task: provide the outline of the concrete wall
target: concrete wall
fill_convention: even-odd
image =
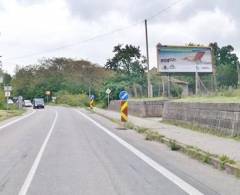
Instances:
[[[138,101],[134,100],[134,101],[129,100],[128,103],[129,107],[128,112],[129,114],[141,117],[162,117],[163,107],[165,100],[144,101]],[[108,109],[118,111],[120,111],[120,101],[118,100],[115,100],[111,101],[109,106]]]
[[[194,103],[172,102],[167,102],[164,104],[163,117],[164,120],[175,120],[192,124],[196,124],[200,126],[209,128],[214,130],[222,134],[234,136],[235,135],[240,135],[240,104],[228,103]]]

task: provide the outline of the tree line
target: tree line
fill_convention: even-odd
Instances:
[[[24,99],[31,99],[35,97],[45,97],[45,91],[51,91],[51,96],[59,96],[63,94],[70,94],[74,95],[83,94],[94,94],[98,100],[106,102],[106,89],[108,88],[112,90],[111,95],[111,99],[118,99],[118,95],[121,90],[127,90],[132,97],[143,97],[147,95],[146,63],[146,59],[141,53],[140,47],[126,44],[128,45],[118,45],[113,48],[113,57],[107,60],[104,67],[86,60],[76,60],[68,58],[59,58],[43,59],[36,64],[34,64],[17,69],[15,73],[12,77],[8,74],[4,73],[4,83],[13,85],[13,96],[23,96]],[[233,46],[229,45],[221,47],[216,43],[210,43],[209,46],[212,47],[213,55],[213,61],[216,67],[216,81],[218,88],[238,87],[239,82],[239,68],[240,64],[237,56],[234,52]],[[161,95],[161,78],[158,74],[153,72],[151,78],[151,82],[153,86],[153,91],[155,97]],[[194,90],[194,77],[191,75],[183,75],[175,77],[189,82],[189,86]],[[211,78],[207,75],[202,77],[202,80],[207,84],[211,82]]]

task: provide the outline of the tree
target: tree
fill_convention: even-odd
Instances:
[[[218,86],[221,87],[229,87],[227,86],[237,87],[239,80],[239,76],[238,78],[239,72],[239,64],[240,66],[239,60],[237,56],[234,52],[234,50],[233,46],[229,45],[220,48],[217,43],[210,43],[210,47],[212,47],[213,57],[213,62],[216,66],[217,70],[217,78]]]
[[[134,96],[137,96],[137,85],[144,85],[144,84],[146,80],[145,75],[145,71],[146,67],[145,64],[146,60],[144,56],[141,55],[140,47],[136,47],[128,44],[123,47],[122,45],[118,45],[114,47],[113,52],[114,52],[114,56],[112,59],[108,59],[105,65],[106,70],[111,70],[117,73],[117,76],[126,81],[132,86],[133,90]]]
[[[38,64],[20,68],[17,69],[12,81],[14,95],[20,95],[25,98],[44,97],[45,95],[45,91],[50,91],[54,94],[61,94],[58,92],[64,91],[70,94],[78,94],[82,93],[87,94],[90,85],[92,89],[92,93],[98,95],[101,88],[105,79],[109,77],[109,72],[104,69],[104,68],[85,60],[75,60],[68,58],[52,58],[50,59],[45,59],[41,60]]]
[[[3,83],[6,85],[10,85],[12,78],[10,74],[6,73],[4,73],[3,76]]]

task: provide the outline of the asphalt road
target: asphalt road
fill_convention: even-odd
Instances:
[[[23,195],[27,194],[32,195],[118,195],[155,195],[208,194],[240,194],[240,180],[224,173],[202,164],[179,153],[171,151],[163,145],[157,143],[145,141],[142,137],[133,131],[117,130],[115,124],[91,112],[69,108],[57,107],[51,107],[44,110],[38,110],[26,116],[1,127],[0,124],[0,194],[9,195]]]

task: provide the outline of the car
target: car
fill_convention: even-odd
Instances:
[[[7,104],[14,104],[14,103],[12,99],[8,99]]]
[[[23,102],[23,106],[26,107],[32,107],[32,104],[30,100],[24,100]]]
[[[43,107],[45,107],[44,100],[43,98],[34,98],[33,101],[33,109],[45,108]]]

